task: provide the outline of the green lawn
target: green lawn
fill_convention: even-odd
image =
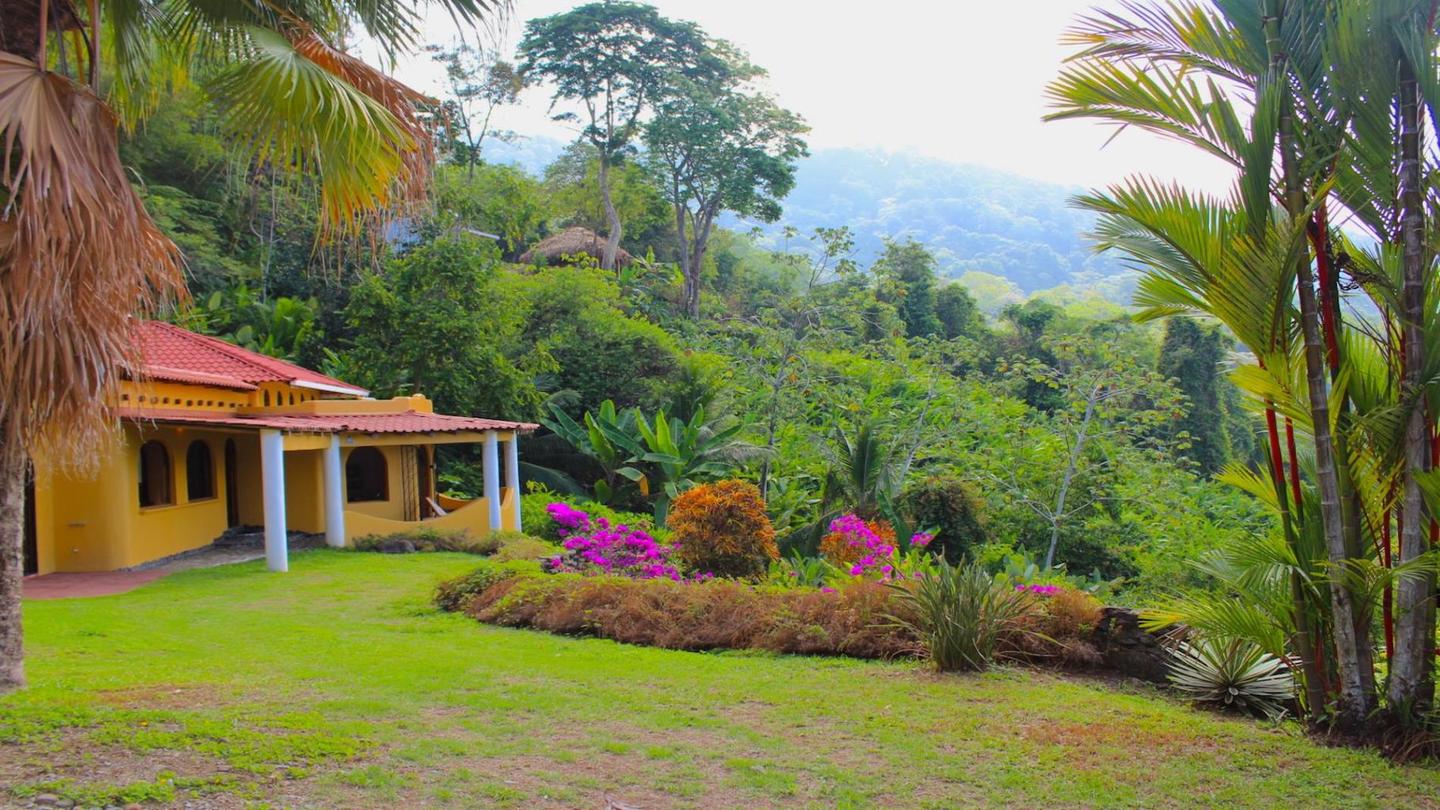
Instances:
[[[1440,768],[1393,768],[1372,754],[1316,746],[1288,727],[1275,727],[1198,712],[1142,687],[1121,687],[1018,670],[963,677],[933,677],[913,665],[760,655],[679,653],[488,627],[431,609],[427,597],[434,582],[466,570],[473,561],[454,554],[395,556],[316,551],[294,555],[289,575],[267,575],[259,562],[178,574],[124,596],[26,604],[31,689],[0,700],[1,805],[20,804],[36,792],[62,793],[88,804],[203,800],[204,807],[604,807],[605,797],[643,808],[693,807],[1220,806],[1440,806]]]

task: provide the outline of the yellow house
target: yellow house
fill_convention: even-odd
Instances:
[[[233,526],[263,526],[269,569],[286,571],[288,530],[325,534],[327,544],[339,547],[360,536],[404,531],[422,526],[484,534],[497,529],[521,529],[517,440],[537,425],[437,414],[423,395],[375,401],[364,390],[313,371],[164,323],[146,322],[139,329],[145,365],[142,379],[122,381],[118,403],[122,426],[90,476],[72,476],[35,458],[33,481],[27,489],[25,573],[104,571],[130,567],[207,545]],[[435,493],[434,446],[453,443],[481,443],[484,498],[456,502]],[[502,480],[499,445],[505,446]]]

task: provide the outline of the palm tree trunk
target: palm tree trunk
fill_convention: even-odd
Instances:
[[[1295,630],[1291,642],[1296,657],[1300,660],[1306,694],[1306,710],[1312,720],[1320,716],[1326,704],[1323,670],[1311,626],[1309,604],[1305,594],[1305,586],[1299,571],[1292,571],[1290,575],[1291,606]],[[1285,460],[1282,456],[1277,416],[1272,402],[1267,401],[1265,411],[1271,469],[1272,482],[1280,508],[1283,535],[1299,563],[1299,543],[1286,486]],[[1292,464],[1294,458],[1293,435],[1293,431],[1286,433],[1291,439],[1290,445]],[[1297,508],[1300,494],[1297,487],[1294,495]]]
[[[0,447],[0,694],[24,686],[23,651],[23,634],[21,616],[21,596],[23,569],[24,494],[27,457],[22,448],[8,444]]]
[[[1428,552],[1427,522],[1418,479],[1429,469],[1430,443],[1421,371],[1425,361],[1423,327],[1425,296],[1424,223],[1420,131],[1419,85],[1405,61],[1399,93],[1400,157],[1399,173],[1403,283],[1402,290],[1403,368],[1402,397],[1410,406],[1405,435],[1405,462],[1402,478],[1401,514],[1404,521],[1399,535],[1399,563],[1403,566]],[[1420,713],[1434,702],[1433,666],[1435,637],[1434,577],[1430,575],[1401,580],[1394,600],[1397,619],[1394,655],[1390,662],[1388,696],[1392,711]]]
[[[1328,375],[1324,355],[1314,281],[1308,250],[1295,264],[1309,404],[1313,426],[1321,527],[1330,563],[1330,572],[1337,580],[1344,564],[1352,557],[1352,547],[1346,536],[1346,507],[1341,492],[1339,465],[1330,423]],[[1376,704],[1372,654],[1365,613],[1349,589],[1336,580],[1330,589],[1332,603],[1334,643],[1340,678],[1338,725],[1347,732],[1362,732]],[[1287,97],[1281,102],[1277,131],[1287,212],[1293,217],[1302,214],[1305,206],[1303,185],[1298,174],[1292,100]],[[1264,25],[1273,81],[1287,83],[1289,72],[1286,53],[1281,42],[1281,0],[1265,0]]]
[[[603,269],[613,271],[616,267],[616,259],[623,232],[623,226],[614,203],[610,180],[610,159],[602,149],[599,159],[598,184],[607,221],[607,239],[603,249],[601,265]]]

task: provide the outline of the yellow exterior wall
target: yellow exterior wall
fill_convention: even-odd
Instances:
[[[324,532],[324,503],[323,454],[318,451],[285,452],[285,477],[286,523],[289,530],[317,533]]]
[[[386,461],[388,501],[346,502],[345,507],[347,513],[352,512],[395,521],[403,521],[406,517],[406,499],[410,500],[413,507],[418,499],[418,491],[404,479],[404,454],[413,454],[413,445],[375,445]],[[342,473],[351,453],[357,446],[366,446],[358,444],[351,447],[342,447]]]
[[[262,526],[264,522],[263,483],[261,468],[258,432],[237,433],[233,436],[236,446],[237,500],[239,523],[246,526]]]
[[[37,458],[36,504],[37,560],[39,572],[102,571],[128,567],[209,544],[226,529],[224,442],[231,434],[213,430],[128,425],[98,453],[97,466],[90,474],[66,473],[49,469],[43,460]],[[139,452],[142,444],[152,439],[164,445],[170,457],[172,504],[143,508],[138,504]],[[193,501],[188,499],[186,456],[191,441],[204,441],[211,451],[214,496]]]
[[[412,532],[418,528],[425,528],[448,532],[465,531],[473,537],[483,537],[490,534],[487,501],[482,498],[470,502],[460,509],[443,516],[418,522],[394,520],[348,509],[345,514],[346,538],[347,544],[351,544],[358,538],[373,535],[385,535]]]

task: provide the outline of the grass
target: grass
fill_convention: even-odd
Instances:
[[[288,575],[269,575],[257,562],[177,574],[126,595],[25,604],[31,688],[0,701],[0,806],[48,791],[91,805],[137,801],[156,806],[211,795],[228,807],[603,807],[605,797],[643,808],[763,806],[798,807],[1114,806],[1440,806],[1440,768],[1394,766],[1367,752],[1319,747],[1287,725],[1268,725],[1201,712],[1142,687],[1121,687],[1016,669],[969,676],[931,676],[913,665],[746,654],[680,653],[490,627],[430,608],[428,598],[434,583],[472,568],[474,559],[455,554],[375,555],[318,550],[294,555]]]

